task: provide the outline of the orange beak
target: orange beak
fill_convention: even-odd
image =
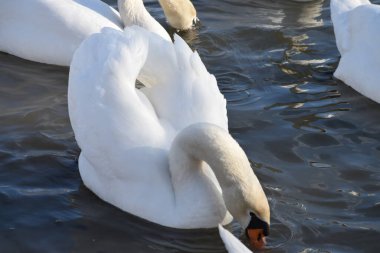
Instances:
[[[264,235],[264,230],[262,229],[247,229],[247,234],[249,238],[250,245],[255,249],[259,250],[264,248],[266,244],[266,239]]]

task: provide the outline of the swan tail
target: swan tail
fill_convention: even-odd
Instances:
[[[219,223],[218,227],[219,233],[222,240],[226,248],[229,253],[252,253],[245,245],[232,234],[221,225]]]

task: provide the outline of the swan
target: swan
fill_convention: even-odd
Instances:
[[[15,55],[22,58],[33,61],[43,63],[64,66],[69,66],[74,52],[79,46],[81,42],[91,34],[99,32],[104,27],[109,27],[120,30],[125,26],[138,25],[161,36],[171,42],[171,38],[164,28],[152,17],[145,8],[142,0],[118,0],[118,5],[120,14],[113,8],[99,0],[0,0],[0,51]],[[178,20],[183,20],[182,15],[186,17],[193,14],[193,10],[184,7],[180,13],[168,19]],[[171,3],[184,2],[184,0],[170,0]],[[163,8],[167,12],[168,5],[162,4]]]
[[[380,6],[373,4],[367,0],[331,0],[331,15],[333,23],[337,46],[341,56],[339,64],[334,74],[335,77],[341,80],[365,96],[380,104],[380,91],[379,87],[380,73],[380,34],[379,30],[380,20]]]
[[[127,212],[163,226],[187,229],[216,227],[220,224],[230,223],[233,216],[245,229],[253,246],[262,247],[269,232],[270,212],[266,196],[243,150],[228,132],[226,101],[218,88],[215,77],[208,72],[197,53],[193,53],[187,44],[176,34],[174,44],[142,28],[135,26],[126,28],[124,32],[109,28],[91,36],[83,42],[76,52],[70,67],[68,93],[68,103],[70,120],[78,144],[81,149],[79,160],[79,170],[84,183],[87,187],[103,200]],[[136,77],[141,75],[146,76],[152,85],[139,89],[135,88]]]

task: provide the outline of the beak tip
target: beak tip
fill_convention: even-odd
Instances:
[[[260,250],[265,248],[266,244],[266,238],[262,230],[260,229],[248,229],[247,232],[247,234],[251,247],[257,250]]]

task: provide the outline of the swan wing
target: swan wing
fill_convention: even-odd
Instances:
[[[338,48],[341,54],[341,59],[338,67],[334,75],[341,80],[362,94],[380,103],[380,90],[378,84],[380,77],[380,73],[379,69],[380,63],[380,52],[379,48],[380,42],[380,32],[379,28],[380,22],[380,5],[370,4],[368,0],[335,1],[331,2],[332,6],[332,13]]]
[[[146,61],[140,72],[139,79],[148,84],[142,91],[147,97],[154,108],[156,113],[163,125],[170,126],[172,134],[167,134],[170,144],[173,137],[181,130],[192,124],[203,122],[217,125],[228,131],[228,125],[226,105],[226,101],[223,95],[219,91],[215,77],[209,73],[197,53],[192,51],[183,39],[176,35],[174,44],[166,41],[157,35],[137,26],[133,26],[125,29],[125,33],[132,37],[136,34],[144,35],[149,44],[149,50]],[[221,192],[220,186],[213,172],[209,167],[205,167],[204,172],[217,188]]]
[[[141,90],[149,99],[161,121],[172,127],[172,134],[170,138],[174,137],[178,132],[190,125],[202,122],[215,124],[228,131],[228,125],[226,105],[226,100],[219,90],[215,77],[209,73],[197,53],[192,51],[183,39],[176,35],[174,44],[164,40],[160,37],[141,28],[141,27],[134,26],[125,29],[125,33],[130,33],[133,38],[133,33],[143,34],[149,42],[149,50],[146,62],[143,67],[140,73],[139,80],[146,81],[149,85]],[[213,172],[209,167],[205,167],[204,172],[217,188],[221,192],[220,186]]]
[[[93,35],[84,41],[75,54],[70,69],[68,95],[69,113],[71,122],[77,142],[82,150],[82,156],[102,170],[109,168],[110,173],[117,174],[117,170],[123,170],[119,173],[126,173],[126,165],[134,162],[127,159],[126,155],[129,150],[141,147],[161,148],[166,146],[167,139],[166,132],[157,116],[153,107],[145,95],[135,88],[135,81],[139,72],[147,57],[148,43],[143,36],[136,34],[131,38],[118,31],[111,29],[104,29],[102,33]]]
[[[178,131],[192,124],[202,122],[213,123],[227,130],[228,126],[227,121],[226,100],[219,90],[215,77],[209,73],[200,58],[197,52],[193,52],[184,40],[176,35],[174,44],[163,40],[158,36],[143,29],[137,26],[126,29],[126,33],[144,33],[149,43],[149,52],[147,60],[141,72],[141,81],[148,83],[147,87],[142,90],[147,96],[151,102],[160,118],[164,119],[168,122]]]
[[[232,234],[221,225],[219,223],[218,227],[220,236],[221,236],[222,240],[224,243],[226,248],[229,253],[252,253],[247,247]]]

